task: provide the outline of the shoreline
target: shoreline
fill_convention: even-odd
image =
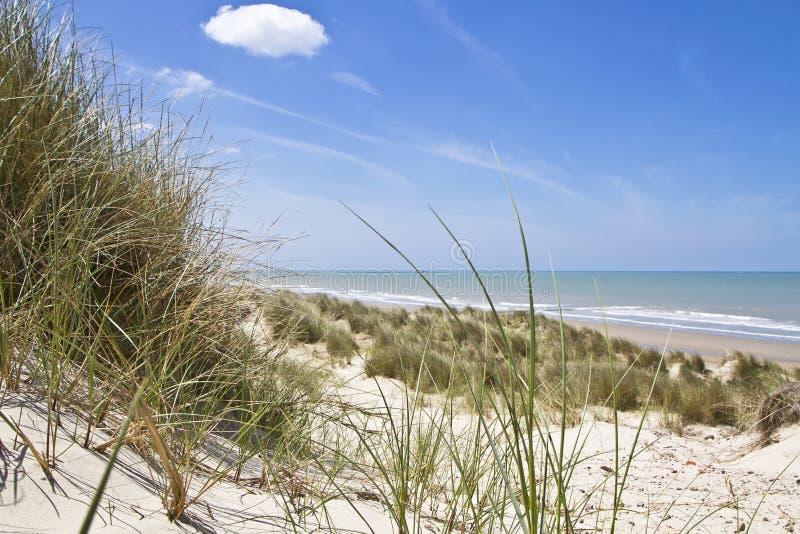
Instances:
[[[766,360],[788,368],[800,366],[800,344],[767,340],[762,340],[716,334],[689,332],[678,330],[670,330],[651,327],[607,324],[608,336],[625,338],[642,345],[660,350],[668,343],[667,348],[692,353],[697,353],[710,363],[720,363],[727,352],[739,351],[745,353],[751,353],[754,357]],[[603,324],[584,321],[573,321],[565,320],[565,323],[578,328],[588,328],[603,332]]]
[[[640,345],[662,350],[669,339],[668,348],[690,353],[696,353],[709,363],[720,364],[727,352],[739,351],[777,364],[785,368],[800,367],[800,343],[756,339],[737,336],[708,333],[691,332],[680,330],[673,330],[644,326],[637,326],[609,323],[607,327],[609,336],[625,338]],[[359,301],[362,305],[385,309],[404,309],[411,313],[423,306],[414,305]],[[564,323],[577,328],[590,328],[603,333],[603,323],[565,319]]]

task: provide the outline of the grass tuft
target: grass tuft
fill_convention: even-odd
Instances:
[[[288,428],[294,441],[311,427],[305,411],[315,409],[314,379],[302,378],[312,371],[272,365],[278,348],[243,331],[242,323],[252,313],[252,287],[244,275],[253,255],[269,253],[271,241],[253,242],[250,249],[234,245],[220,200],[226,172],[206,156],[205,143],[189,123],[165,113],[153,117],[132,87],[115,83],[113,59],[87,47],[67,18],[37,1],[13,0],[0,3],[0,329],[0,385],[10,391],[26,388],[47,400],[46,441],[38,447],[45,472],[53,464],[60,439],[69,438],[91,448],[104,428],[120,435],[125,432],[124,416],[137,394],[139,398],[132,428],[147,427],[147,447],[170,480],[160,485],[169,518],[177,518],[213,483],[267,446],[279,447],[286,443]],[[205,442],[223,428],[230,429],[231,451],[216,461],[202,450]],[[59,426],[60,412],[68,406],[81,415],[81,423],[71,430]],[[188,492],[199,461],[212,473],[197,493]],[[249,445],[254,434],[264,438],[258,451]],[[157,124],[153,129],[140,128],[145,121]]]

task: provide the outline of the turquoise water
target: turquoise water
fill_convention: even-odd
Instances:
[[[555,284],[551,272],[534,272],[534,301],[538,310],[548,315],[556,315],[556,286],[565,319],[600,321],[602,312],[609,323],[645,326],[800,343],[800,273],[754,272],[582,272],[555,272]],[[283,277],[269,284],[304,293],[324,293],[346,299],[407,306],[438,305],[439,301],[416,273],[393,271],[340,271],[308,271]],[[501,310],[527,309],[527,286],[525,273],[514,271],[482,271],[481,275],[496,307]],[[426,273],[452,306],[486,307],[487,303],[474,276],[465,271],[439,271]]]

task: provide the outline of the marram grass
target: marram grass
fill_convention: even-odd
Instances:
[[[307,334],[284,334],[281,324],[296,324],[300,332],[308,332],[308,324],[320,325],[312,343],[340,334],[333,324],[342,323],[355,332],[367,336],[369,343],[357,349],[364,359],[365,372],[369,375],[398,379],[423,392],[469,397],[469,387],[497,392],[499,387],[507,387],[509,378],[515,371],[527,381],[529,376],[530,328],[533,323],[537,351],[532,386],[540,403],[547,400],[560,411],[563,403],[569,414],[581,413],[585,405],[610,407],[615,403],[620,411],[642,410],[649,397],[649,409],[660,411],[671,426],[694,424],[729,425],[745,430],[754,426],[754,408],[773,388],[792,377],[793,372],[738,352],[730,353],[724,361],[731,362],[732,375],[724,380],[706,368],[701,356],[670,350],[665,352],[643,347],[622,338],[610,338],[593,329],[573,327],[542,315],[535,315],[532,322],[526,312],[497,313],[498,326],[490,312],[468,308],[453,314],[442,308],[424,307],[411,312],[368,307],[356,302],[341,301],[324,295],[301,296],[286,292],[274,292],[263,300],[264,306],[281,305],[265,316],[277,337],[296,344],[307,338]],[[566,375],[566,404],[559,389]],[[344,333],[348,347],[353,337]],[[562,361],[562,331],[565,357]]]
[[[266,252],[271,243],[255,243],[252,251],[232,247],[217,195],[224,171],[210,163],[189,126],[164,113],[154,129],[141,129],[145,113],[129,87],[115,83],[113,61],[83,44],[69,23],[41,2],[11,0],[0,3],[0,302],[3,308],[0,341],[0,387],[10,392],[24,388],[46,398],[48,426],[44,445],[39,447],[45,472],[54,462],[58,440],[71,438],[90,448],[114,440],[143,442],[160,464],[167,479],[154,481],[170,518],[177,519],[213,483],[268,447],[278,449],[302,435],[309,423],[305,412],[318,396],[319,386],[311,371],[281,361],[274,346],[251,337],[241,326],[252,310],[249,285],[242,275],[249,254]],[[203,450],[208,438],[223,428],[231,442],[231,451],[217,462]],[[58,426],[61,410],[67,406],[83,415],[82,425],[71,431]],[[212,473],[194,494],[188,492],[200,457]],[[131,425],[124,416],[136,398]],[[251,446],[254,433],[262,438],[258,447]],[[140,435],[121,436],[127,430]]]

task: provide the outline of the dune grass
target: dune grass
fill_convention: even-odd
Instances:
[[[693,424],[730,425],[742,430],[753,427],[757,405],[771,391],[797,373],[739,352],[730,353],[722,364],[731,367],[730,377],[720,377],[708,370],[701,356],[672,350],[662,353],[619,338],[608,339],[596,330],[563,325],[564,349],[567,356],[566,365],[562,365],[562,325],[556,320],[538,314],[534,322],[537,342],[536,397],[554,399],[553,390],[566,374],[568,411],[581,412],[585,403],[609,407],[615,394],[618,410],[629,411],[641,409],[649,397],[651,408],[662,412],[672,427]],[[330,326],[336,321],[345,321],[349,328],[369,336],[370,342],[363,347],[366,374],[398,379],[423,392],[465,397],[479,384],[491,392],[506,384],[513,369],[527,379],[529,314],[522,312],[500,313],[496,325],[487,312],[470,308],[452,314],[441,308],[423,307],[410,313],[404,310],[381,309],[319,295],[304,297],[279,291],[270,297],[270,302],[281,302],[281,308],[291,310],[296,324],[328,324],[327,330],[339,333]],[[317,342],[326,335],[321,327]],[[346,344],[351,347],[352,337],[346,336]]]
[[[130,88],[114,83],[113,63],[80,42],[71,25],[41,3],[21,0],[0,3],[0,302],[2,306],[0,386],[10,391],[22,388],[41,393],[48,407],[47,439],[40,452],[46,465],[54,465],[57,443],[68,431],[58,425],[61,410],[67,405],[84,415],[83,426],[67,437],[91,447],[129,428],[121,423],[136,392],[140,391],[131,430],[161,466],[165,479],[157,482],[169,517],[176,518],[209,487],[188,494],[197,462],[213,462],[211,481],[262,450],[250,447],[249,435],[256,431],[275,448],[303,433],[305,410],[318,396],[319,387],[307,369],[282,363],[275,347],[256,342],[241,326],[251,311],[248,286],[242,276],[250,251],[232,247],[217,199],[224,170],[210,163],[191,127],[164,113],[154,129],[141,129],[145,113]],[[221,460],[215,460],[202,450],[207,437],[222,426],[228,428],[231,440],[240,447]],[[252,244],[257,253],[268,251],[269,241]]]
[[[355,340],[349,331],[343,328],[334,325],[328,332],[325,337],[326,341],[326,352],[333,358],[344,363],[349,364],[353,362],[353,357],[357,354],[358,346]]]

